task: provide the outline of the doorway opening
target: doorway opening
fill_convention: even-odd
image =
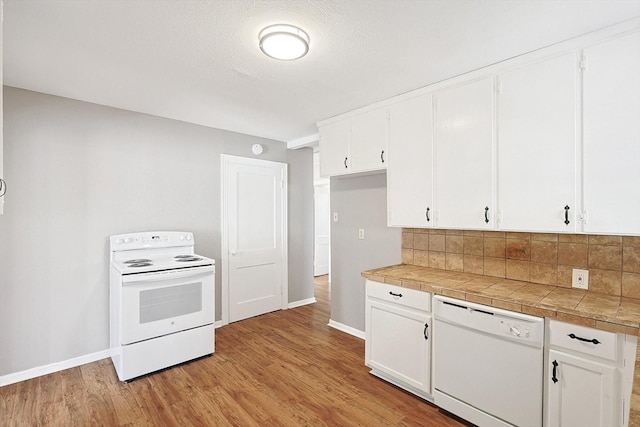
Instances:
[[[320,276],[327,275],[328,286],[330,286],[330,268],[331,262],[330,251],[330,231],[331,227],[330,218],[330,180],[320,176],[319,159],[319,153],[316,148],[313,154],[314,184],[314,277],[318,278]]]

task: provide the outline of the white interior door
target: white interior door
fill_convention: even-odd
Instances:
[[[324,275],[329,273],[330,243],[330,201],[329,184],[314,186],[315,214],[315,220],[314,271],[314,276]]]
[[[223,323],[233,322],[287,307],[287,165],[283,163],[224,155],[222,155],[222,210],[223,260],[222,317]]]

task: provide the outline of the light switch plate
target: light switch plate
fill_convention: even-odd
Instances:
[[[577,269],[573,269],[572,274],[572,287],[582,289],[588,289],[588,282],[589,274],[588,270]]]

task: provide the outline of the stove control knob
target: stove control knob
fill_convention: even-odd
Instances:
[[[189,241],[193,238],[192,237],[191,234],[187,234],[186,236],[186,240]]]
[[[180,235],[179,238],[181,241],[185,240],[185,236],[184,235]]]
[[[118,238],[120,239],[117,239],[116,244],[120,244],[124,243],[124,240],[122,238]]]

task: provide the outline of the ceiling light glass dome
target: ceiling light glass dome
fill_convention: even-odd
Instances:
[[[291,25],[283,24],[277,24],[266,27],[259,33],[260,47],[263,53],[272,58],[280,60],[293,60],[298,59],[304,56],[308,53],[310,40],[308,34],[300,28]]]

